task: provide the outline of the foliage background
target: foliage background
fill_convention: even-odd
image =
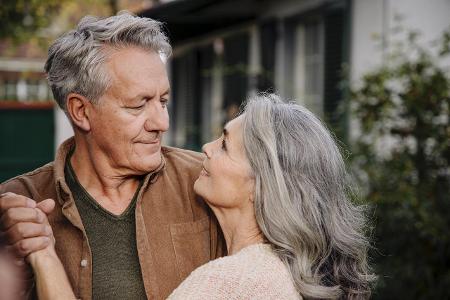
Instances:
[[[0,10],[0,18],[1,22],[0,31],[0,41],[10,40],[15,46],[25,43],[37,44],[46,50],[49,44],[55,37],[76,24],[82,16],[89,14],[103,16],[115,14],[118,10],[122,8],[120,0],[80,0],[76,1],[70,0],[7,0],[1,1]],[[130,0],[125,4],[132,3],[137,1]],[[12,47],[11,51],[16,50]]]
[[[450,29],[431,47],[422,46],[418,41],[419,33],[407,32],[407,42],[399,42],[387,56],[383,65],[363,77],[360,87],[351,91],[350,106],[354,115],[360,122],[360,134],[353,144],[352,167],[357,175],[360,185],[365,187],[363,200],[374,209],[374,247],[372,253],[376,273],[380,276],[374,295],[374,299],[450,299],[450,293],[450,156],[450,129],[449,120],[450,98],[450,73],[443,63],[450,55]]]

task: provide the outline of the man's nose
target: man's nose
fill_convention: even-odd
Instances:
[[[164,132],[168,130],[169,128],[169,118],[167,110],[168,109],[163,108],[159,102],[154,104],[156,105],[149,105],[149,106],[146,113],[147,117],[144,128],[148,131],[159,131]]]

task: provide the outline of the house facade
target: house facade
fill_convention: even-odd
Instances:
[[[197,150],[206,142],[220,135],[223,125],[237,114],[241,103],[248,97],[258,92],[276,92],[285,99],[305,105],[325,121],[338,137],[345,140],[358,134],[358,121],[351,117],[344,101],[348,92],[342,83],[345,78],[355,85],[363,74],[382,63],[386,53],[394,42],[393,29],[399,24],[406,29],[421,31],[425,44],[437,38],[450,24],[450,0],[191,0],[156,1],[151,6],[137,10],[139,15],[163,21],[173,47],[173,55],[168,61],[172,97],[170,106],[171,125],[165,139],[165,144]],[[30,169],[52,159],[56,147],[73,132],[63,112],[50,102],[51,96],[42,71],[46,53],[35,54],[25,59],[7,55],[7,45],[0,44],[0,181]]]
[[[302,103],[337,128],[345,127],[345,116],[339,112],[338,107],[343,97],[343,92],[338,85],[342,71],[341,66],[349,61],[349,51],[350,5],[348,1],[259,1],[255,0],[233,1],[216,1],[194,0],[192,1],[173,1],[141,13],[141,15],[161,20],[166,24],[174,49],[173,57],[169,62],[173,90],[171,110],[172,123],[168,142],[173,145],[197,149],[203,144],[219,134],[224,123],[236,115],[242,102],[248,97],[258,92],[276,92],[286,99]]]
[[[354,85],[363,74],[380,64],[393,39],[391,35],[392,28],[399,26],[421,32],[426,42],[436,39],[442,31],[450,26],[450,0],[425,1],[421,0],[191,0],[180,1],[168,1],[152,8],[141,12],[140,15],[157,19],[164,22],[174,48],[173,56],[169,61],[170,76],[172,82],[171,129],[167,140],[169,144],[198,150],[202,144],[219,135],[223,124],[237,113],[242,102],[248,97],[258,92],[271,91],[280,94],[284,99],[304,105],[324,120],[341,139],[346,139],[357,134],[357,125],[348,113],[344,100],[348,92],[343,83],[344,78]]]

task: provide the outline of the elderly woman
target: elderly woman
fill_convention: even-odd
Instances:
[[[194,271],[168,298],[173,299],[295,299],[308,298],[335,299],[339,298],[364,299],[370,296],[370,283],[374,278],[369,269],[367,262],[368,242],[364,236],[365,218],[360,209],[352,204],[347,196],[346,173],[343,159],[335,142],[329,132],[313,114],[301,106],[282,102],[277,96],[264,94],[249,100],[242,114],[226,125],[220,138],[204,146],[203,150],[206,155],[202,171],[194,186],[195,191],[202,196],[215,213],[224,233],[229,255],[210,262]],[[36,271],[38,294],[45,299],[61,299],[61,292],[66,297],[73,297],[68,281],[52,247],[32,254],[28,258]]]

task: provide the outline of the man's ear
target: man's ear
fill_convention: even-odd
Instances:
[[[66,108],[69,115],[74,125],[75,125],[79,128],[84,131],[90,131],[90,123],[89,116],[92,105],[88,99],[78,94],[74,93],[70,93],[67,97]]]

